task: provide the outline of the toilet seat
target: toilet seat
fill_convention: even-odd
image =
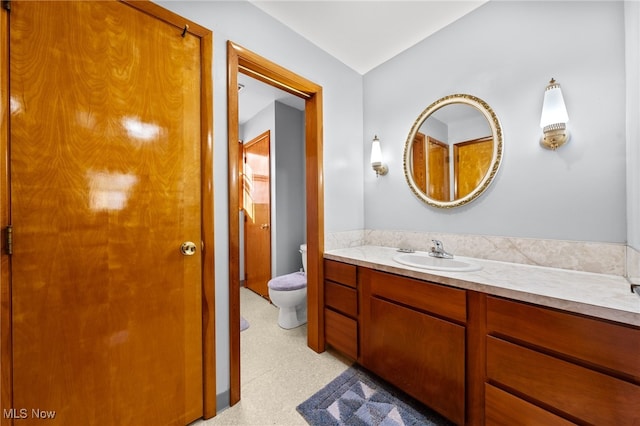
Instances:
[[[282,329],[291,329],[307,323],[307,307],[306,303],[307,287],[307,283],[306,274],[302,272],[295,272],[289,274],[276,277],[268,282],[269,297],[272,303],[279,308],[278,320],[278,324]]]
[[[295,272],[289,274],[276,277],[272,279],[268,282],[268,287],[273,290],[280,291],[291,291],[301,289],[306,287],[307,281],[306,274],[302,272]]]

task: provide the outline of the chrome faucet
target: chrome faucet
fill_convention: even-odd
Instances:
[[[430,256],[438,258],[451,259],[454,257],[453,254],[447,253],[444,249],[442,242],[434,239],[432,241],[434,245],[429,253],[429,257]]]

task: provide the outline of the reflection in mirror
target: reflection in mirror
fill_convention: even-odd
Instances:
[[[437,207],[448,208],[465,204],[474,199],[484,191],[497,171],[502,155],[502,132],[497,118],[489,106],[481,100],[470,95],[451,95],[434,102],[416,120],[407,140],[404,159],[405,176],[411,188],[418,197],[429,204]]]

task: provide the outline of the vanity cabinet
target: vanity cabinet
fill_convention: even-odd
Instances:
[[[357,273],[356,266],[329,260],[324,260],[324,295],[325,339],[327,343],[348,357],[354,360],[358,360],[359,350],[358,312]]]
[[[361,362],[363,366],[458,424],[465,424],[465,343],[466,291],[363,268],[359,268],[359,282],[362,287],[361,319],[362,323],[362,347]]]
[[[515,415],[538,424],[565,424],[632,425],[640,424],[640,362],[640,328],[500,298],[488,295],[486,322],[486,355],[485,424],[509,424],[508,419]]]
[[[374,373],[457,424],[476,425],[558,425],[581,424],[608,425],[640,425],[640,327],[615,322],[495,296],[476,291],[466,290],[325,259],[324,305],[326,342]]]

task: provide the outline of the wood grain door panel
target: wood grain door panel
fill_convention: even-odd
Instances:
[[[11,208],[15,244],[12,259],[13,405],[57,411],[53,424],[73,425],[146,424],[185,424],[203,415],[201,208],[200,42],[190,34],[183,37],[177,28],[120,2],[99,2],[12,2],[10,23],[11,151]],[[185,257],[178,250],[183,241],[195,241],[198,255]]]
[[[458,143],[454,145],[454,177],[455,181],[454,188],[454,199],[462,198],[476,189],[489,170],[493,156],[493,138],[489,137],[465,142]]]
[[[449,154],[449,145],[448,145],[427,135],[427,195],[431,198],[438,201],[451,201],[450,191]]]
[[[246,286],[263,297],[268,298],[268,282],[271,278],[271,222],[270,218],[271,208],[270,151],[270,131],[266,131],[244,145],[244,179],[245,243],[245,264]]]
[[[411,171],[415,184],[423,193],[427,194],[427,165],[426,136],[424,133],[417,132],[411,147],[412,154]]]

